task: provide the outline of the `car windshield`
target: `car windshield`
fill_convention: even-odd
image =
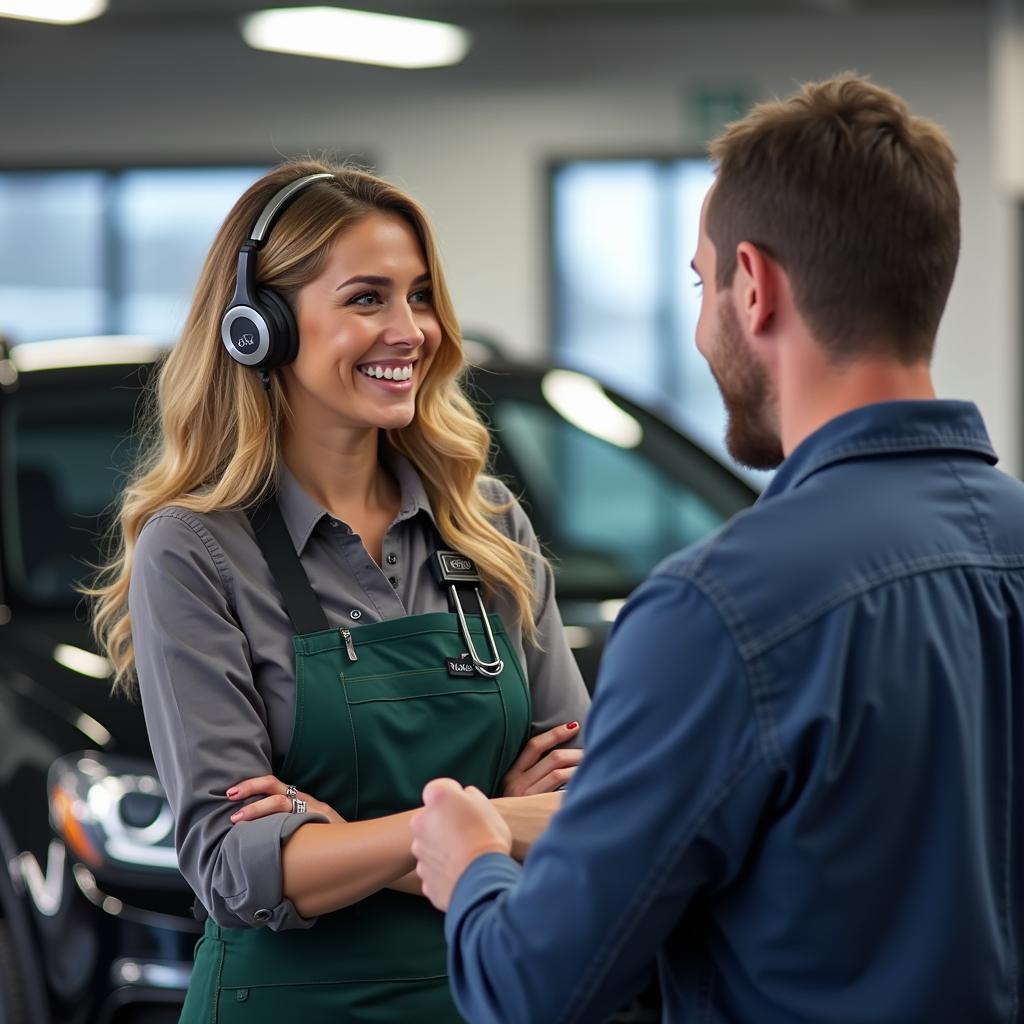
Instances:
[[[492,415],[510,459],[514,458],[536,529],[550,547],[555,560],[560,590],[577,593],[598,592],[610,597],[622,595],[639,583],[662,558],[714,530],[726,515],[694,487],[694,481],[676,479],[653,462],[648,452],[619,447],[565,422],[539,403],[507,402],[496,406]]]
[[[689,439],[656,416],[584,375],[555,370],[541,376],[493,374],[477,381],[476,392],[497,443],[495,470],[505,477],[522,500],[547,551],[554,559],[559,597],[624,598],[665,556],[707,535],[754,499],[750,487]]]
[[[4,397],[2,430],[3,450],[3,553],[13,598],[41,606],[66,606],[76,603],[75,585],[88,577],[101,556],[100,538],[109,524],[114,500],[134,455],[128,440],[138,393],[136,387],[106,388],[46,391],[26,388]]]

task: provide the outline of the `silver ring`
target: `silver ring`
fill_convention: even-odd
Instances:
[[[307,802],[304,800],[293,798],[292,801],[292,813],[301,814],[306,813],[307,809]]]
[[[288,785],[285,794],[287,798],[292,799],[296,797],[297,793],[297,789],[295,785]]]

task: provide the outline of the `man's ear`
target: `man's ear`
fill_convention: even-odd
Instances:
[[[755,245],[749,242],[741,242],[737,247],[737,267],[735,283],[737,298],[737,312],[746,319],[746,324],[751,334],[758,335],[770,330],[779,297],[779,267]]]

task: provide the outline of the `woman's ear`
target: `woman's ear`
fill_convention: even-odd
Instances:
[[[737,312],[746,319],[748,329],[752,335],[764,334],[771,326],[779,296],[778,285],[779,267],[755,245],[749,242],[741,242],[737,248],[737,268],[734,287],[737,298]]]

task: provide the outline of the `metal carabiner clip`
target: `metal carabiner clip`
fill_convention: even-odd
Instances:
[[[463,639],[468,649],[468,654],[477,672],[491,678],[498,676],[504,668],[484,605],[480,591],[481,578],[472,560],[456,552],[448,550],[438,550],[433,561],[434,573],[440,585],[447,588],[451,604],[458,618]],[[477,653],[466,618],[458,588],[459,584],[473,586],[489,650],[492,660],[484,661]]]

